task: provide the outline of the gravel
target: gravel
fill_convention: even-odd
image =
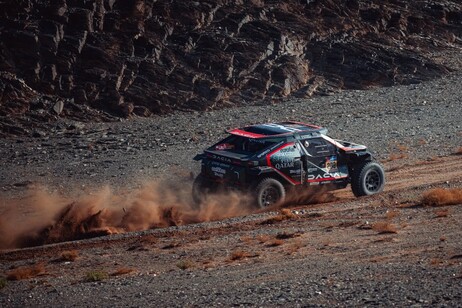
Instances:
[[[340,306],[344,307],[361,306],[376,306],[385,307],[398,306],[427,307],[459,307],[462,299],[462,290],[452,287],[456,283],[461,283],[454,276],[450,269],[444,269],[435,273],[429,273],[424,266],[394,263],[390,264],[345,264],[330,260],[312,260],[308,259],[283,261],[278,267],[265,264],[240,265],[227,267],[209,271],[178,271],[162,276],[142,275],[130,278],[91,283],[83,283],[70,287],[59,287],[49,291],[46,295],[39,290],[25,290],[24,298],[12,298],[7,304],[11,306],[47,306],[51,303],[64,307],[79,307],[88,305],[106,307],[137,307],[141,306],[180,307],[256,306],[325,307]],[[188,281],[177,286],[170,281]],[[422,283],[422,279],[426,281],[434,280],[434,283]],[[91,299],[85,295],[89,293],[94,294]],[[216,277],[221,277],[218,285]],[[320,274],[318,268],[323,268]],[[67,302],[70,297],[73,301]]]

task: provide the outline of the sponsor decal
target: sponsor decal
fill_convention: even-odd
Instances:
[[[262,157],[271,151],[271,149],[268,149],[258,155],[257,157],[260,158]]]
[[[315,175],[313,174],[308,175],[308,181],[316,181],[329,179],[329,180],[333,179],[342,178],[341,174],[337,172],[332,173],[328,173],[327,171],[327,173]]]
[[[214,176],[218,177],[223,178],[226,173],[226,170],[222,168],[215,166],[216,167],[211,167],[211,170]]]
[[[338,171],[337,158],[334,154],[326,159],[325,168],[327,171],[328,172],[333,172]]]
[[[211,170],[216,173],[218,173],[225,174],[226,172],[226,170],[219,167],[212,167]]]
[[[260,158],[264,156],[270,152],[271,151],[272,151],[280,146],[285,142],[283,141],[280,142],[272,146],[263,152],[258,155],[257,157]]]
[[[229,158],[213,154],[212,157],[213,159],[218,160],[225,162],[231,163],[232,160]]]
[[[254,139],[250,138],[249,140],[248,138],[249,143],[256,143],[263,144],[267,142],[267,140],[263,139]]]
[[[275,166],[276,169],[288,168],[292,168],[294,167],[294,163],[292,162],[285,162],[283,163],[276,163]]]
[[[211,163],[212,166],[217,166],[219,167],[228,169],[231,166],[228,164],[223,163],[219,162],[213,161]]]
[[[215,150],[227,150],[234,149],[235,146],[232,144],[226,143],[222,143],[224,144],[220,144],[215,147]]]
[[[276,154],[279,156],[293,156],[294,152],[296,152],[296,148],[294,147],[287,147],[282,149]]]
[[[295,166],[294,163],[294,159],[299,156],[297,149],[292,144],[281,149],[271,156],[271,163],[273,163],[275,168],[277,169],[292,168]]]
[[[266,155],[267,165],[274,170],[291,184],[294,185],[300,184],[301,183],[297,181],[282,172],[276,168],[274,164],[277,163],[282,163],[282,161],[275,161],[273,158],[276,156],[272,154],[277,154],[278,151],[287,147],[291,146],[293,147],[295,143],[291,142],[284,144],[284,142],[280,142],[271,148],[272,150],[270,153]],[[289,160],[283,162],[293,162],[293,158],[292,160],[289,156]],[[295,154],[299,154],[296,151]]]

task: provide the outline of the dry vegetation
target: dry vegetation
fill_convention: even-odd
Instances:
[[[287,251],[287,252],[289,255],[294,253],[298,251],[301,248],[305,246],[299,239],[297,239],[289,245],[288,244]]]
[[[436,218],[448,217],[449,213],[449,209],[442,209],[440,210],[435,210],[434,213]]]
[[[240,237],[240,241],[248,245],[251,245],[253,242],[253,238],[249,236],[242,236],[244,237]]]
[[[271,236],[266,234],[262,235],[257,236],[257,240],[262,244],[263,244],[269,241],[270,239],[271,241]]]
[[[4,277],[0,277],[0,290],[7,286],[7,281]]]
[[[275,247],[283,245],[285,242],[284,240],[295,238],[301,236],[301,233],[297,232],[293,233],[287,232],[280,232],[273,236],[265,234],[266,235],[259,235],[256,240],[262,244],[265,244],[266,247]],[[301,244],[298,240],[298,243],[293,247],[291,246],[290,250],[293,252],[297,250],[301,247]]]
[[[388,221],[382,221],[384,222],[379,222],[375,223],[372,225],[372,229],[380,234],[386,234],[393,233],[397,233],[397,228],[395,225]]]
[[[398,216],[399,216],[399,211],[393,210],[389,211],[387,211],[386,214],[386,218],[388,219],[392,219]]]
[[[170,243],[165,245],[160,248],[165,249],[171,249],[176,248],[181,246],[181,243],[177,242],[172,242]]]
[[[42,275],[46,273],[46,271],[45,267],[43,263],[38,263],[33,265],[29,266],[18,267],[18,268],[12,270],[7,273],[7,279],[10,280],[21,280],[28,279]]]
[[[401,144],[398,144],[396,147],[399,151],[404,152],[409,150],[409,147],[405,145]]]
[[[135,271],[135,270],[136,269],[123,267],[118,269],[112,273],[111,272],[111,276],[119,276],[129,274]]]
[[[268,247],[275,247],[280,246],[284,244],[284,241],[281,239],[276,239],[278,238],[274,239],[270,241],[265,245]]]
[[[462,204],[462,189],[460,188],[447,189],[441,188],[437,188],[424,192],[422,199],[422,204],[425,205],[434,206],[455,205]]]
[[[191,268],[195,266],[195,263],[192,261],[188,259],[184,259],[186,260],[181,260],[176,263],[176,265],[179,269],[184,270]]]
[[[248,252],[241,250],[236,250],[232,252],[230,256],[230,260],[233,261],[239,260],[251,257],[255,257],[256,256]]]
[[[281,232],[276,235],[276,239],[288,239],[297,237],[301,236],[301,233],[299,232],[292,233],[288,232]]]
[[[101,281],[108,278],[109,276],[107,272],[103,271],[98,271],[94,270],[96,271],[91,271],[86,273],[85,280],[87,282],[94,282]]]
[[[405,153],[409,152],[409,147],[406,145],[402,144],[398,144],[394,145],[393,144],[389,147],[392,149],[388,152],[390,153],[387,159],[386,159],[382,162],[389,162],[408,158],[408,154]],[[426,144],[424,143],[418,143],[421,144]]]
[[[438,266],[444,264],[444,261],[438,258],[433,258],[432,260],[431,258],[430,264],[433,266]]]
[[[71,251],[66,251],[62,252],[60,257],[59,260],[65,262],[71,262],[75,261],[78,257],[78,251],[74,250],[69,250]]]
[[[260,224],[272,224],[286,220],[293,219],[297,217],[290,209],[289,209],[284,208],[279,211],[279,214],[264,221]]]

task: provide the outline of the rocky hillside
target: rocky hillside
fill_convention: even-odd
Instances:
[[[459,0],[417,1],[395,0],[378,0],[370,1],[348,0],[297,1],[241,0],[130,0],[5,0],[0,3],[0,132],[11,134],[27,133],[31,124],[45,123],[59,117],[77,118],[83,120],[168,113],[175,110],[207,110],[239,105],[269,103],[288,96],[307,97],[344,89],[366,89],[371,87],[415,83],[445,74],[457,66],[443,56],[452,53],[460,65],[462,38],[462,5]]]

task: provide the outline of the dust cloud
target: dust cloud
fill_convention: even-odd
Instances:
[[[50,192],[44,187],[38,187],[31,190],[23,197],[12,199],[0,198],[0,249],[6,249],[27,247],[133,231],[137,231],[202,222],[217,220],[251,213],[255,208],[250,205],[249,197],[239,193],[232,192],[209,195],[199,207],[194,205],[191,195],[191,183],[182,183],[151,182],[144,184],[141,188],[127,191],[117,190],[107,186],[94,191],[78,193],[71,197]]]

